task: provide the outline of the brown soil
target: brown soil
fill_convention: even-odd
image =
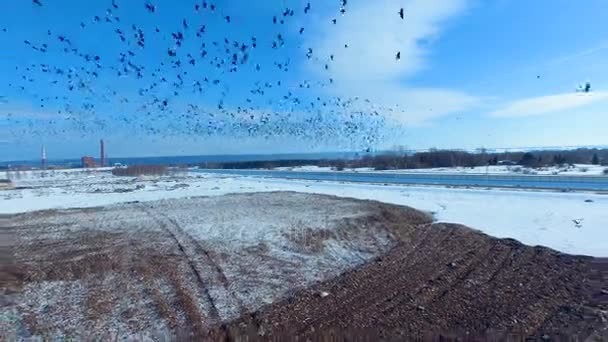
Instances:
[[[362,339],[447,338],[472,340],[537,338],[542,340],[555,339],[608,340],[608,259],[565,255],[544,247],[529,247],[511,239],[496,239],[466,227],[452,224],[430,224],[413,227],[405,225],[398,208],[393,207],[380,208],[380,216],[388,219],[395,235],[401,236],[398,245],[385,255],[329,281],[320,283],[273,304],[257,312],[245,315],[231,325],[231,336],[256,335],[259,339],[342,340]]]

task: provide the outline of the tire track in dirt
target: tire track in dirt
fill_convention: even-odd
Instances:
[[[230,283],[223,270],[220,265],[216,262],[211,254],[207,249],[203,248],[201,244],[193,237],[184,230],[179,224],[176,220],[162,213],[159,214],[165,218],[172,223],[177,230],[187,239],[190,241],[191,245],[194,249],[199,255],[204,255],[207,259],[212,268],[216,271],[216,274],[221,284],[236,302],[239,312],[239,313],[243,313],[245,308],[243,303],[238,297],[234,291],[230,289]]]
[[[168,232],[175,241],[180,251],[186,258],[202,290],[210,305],[210,310],[211,318],[214,323],[219,323],[227,318],[233,318],[245,312],[245,308],[243,303],[233,290],[230,289],[230,282],[219,265],[214,259],[210,252],[201,245],[196,239],[186,232],[176,220],[161,212],[153,212],[145,207],[145,211],[158,222],[161,227]]]
[[[202,275],[204,273],[198,269],[197,264],[193,259],[193,257],[186,252],[186,248],[177,236],[175,231],[169,228],[169,227],[158,215],[147,208],[143,204],[139,207],[157,223],[159,227],[170,235],[187,262],[189,267],[196,279],[199,290],[203,293],[203,297],[206,301],[206,305],[207,307],[202,310],[198,309],[199,313],[207,313],[202,317],[206,316],[210,321],[208,325],[212,325],[220,321],[220,315],[209,289],[209,284],[207,284]]]

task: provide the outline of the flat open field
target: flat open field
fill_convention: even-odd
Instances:
[[[603,259],[565,255],[545,247],[529,247],[508,239],[496,239],[467,227],[433,222],[432,216],[410,208],[331,196],[285,192],[271,192],[116,204],[98,208],[51,210],[2,216],[3,245],[1,328],[3,340],[36,335],[41,336],[153,339],[164,340],[210,336],[222,339],[245,335],[265,338],[287,336],[317,337],[334,329],[348,329],[386,336],[446,333],[484,335],[513,333],[545,337],[565,333],[585,337],[607,334],[608,277]]]
[[[69,170],[8,172],[16,189],[0,190],[0,214],[10,214],[52,209],[65,209],[79,207],[97,207],[137,201],[146,202],[163,199],[208,196],[219,196],[224,194],[287,191],[329,195],[375,201],[412,207],[432,214],[437,221],[462,224],[480,230],[489,235],[502,238],[513,238],[526,244],[546,246],[570,254],[580,254],[608,258],[608,209],[608,195],[593,193],[569,193],[545,191],[449,188],[443,187],[352,183],[332,181],[310,181],[215,175],[184,171],[164,176],[115,177],[107,170],[73,169]],[[0,172],[0,178],[4,177],[4,173]]]

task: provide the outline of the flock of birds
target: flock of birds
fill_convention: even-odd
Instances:
[[[308,15],[315,7],[308,2],[301,8],[285,8],[268,19],[278,33],[273,36],[258,36],[253,31],[247,39],[235,39],[229,36],[238,19],[211,1],[192,0],[192,12],[175,21],[180,23],[168,30],[158,4],[151,0],[142,0],[139,16],[149,16],[148,21],[159,25],[139,24],[132,20],[132,12],[122,12],[123,3],[118,0],[109,0],[104,12],[74,23],[80,32],[70,36],[45,27],[45,40],[29,38],[23,39],[23,44],[40,54],[40,63],[14,66],[21,77],[8,85],[40,102],[36,105],[56,114],[43,129],[60,134],[75,128],[84,135],[121,126],[149,134],[165,136],[180,134],[203,136],[219,135],[269,138],[282,136],[316,142],[339,138],[359,148],[370,149],[381,139],[386,122],[382,113],[388,111],[403,111],[403,108],[382,106],[366,98],[356,96],[348,98],[327,95],[334,82],[330,72],[326,79],[309,79],[293,80],[294,59],[299,58],[283,51],[286,45],[297,46],[306,59],[329,71],[337,59],[334,54],[318,57],[312,47],[301,46],[306,28],[300,27],[291,35],[287,24],[302,23],[293,17]],[[117,45],[99,47],[96,53],[78,42],[90,29],[103,29],[115,36]],[[348,0],[339,0],[331,25],[339,25],[340,17],[348,14]],[[43,0],[31,0],[37,11],[43,11],[53,3]],[[267,49],[272,61],[266,57],[256,60],[258,49]],[[393,14],[405,21],[405,12],[402,8]],[[30,121],[29,131],[42,129]],[[338,48],[348,49],[350,45],[346,42]],[[16,115],[9,120],[27,120]],[[400,61],[401,53],[397,50],[395,60]],[[117,55],[107,56],[113,51],[118,51]]]
[[[9,114],[8,119],[24,129],[12,131],[16,134],[63,134],[71,130],[84,135],[99,134],[119,128],[156,136],[200,136],[262,137],[266,139],[282,136],[314,143],[343,143],[344,147],[369,150],[391,132],[384,114],[405,113],[405,108],[378,104],[362,96],[343,97],[330,95],[335,84],[331,71],[340,58],[357,58],[337,51],[324,55],[305,45],[307,29],[300,24],[317,8],[308,1],[298,8],[282,7],[266,19],[275,33],[256,34],[256,26],[243,37],[242,32],[244,14],[233,15],[210,0],[189,0],[190,12],[174,19],[175,12],[163,16],[161,0],[140,0],[136,3],[124,0],[108,0],[103,12],[74,20],[75,31],[68,35],[52,28],[39,28],[44,36],[24,37],[22,44],[36,52],[35,63],[14,65],[19,78],[9,80],[8,86],[29,100],[33,99],[47,121],[42,124],[28,117]],[[327,73],[325,78],[298,79],[303,73],[297,73],[299,58]],[[347,0],[338,0],[329,25],[340,25],[340,17],[348,15],[349,5]],[[47,0],[31,0],[35,11],[43,16],[53,3]],[[86,37],[103,31],[103,41],[91,47]],[[397,20],[405,20],[407,15],[403,7],[393,12]],[[592,85],[588,82],[578,88],[578,92],[590,93]],[[343,42],[334,49],[349,49],[349,42]],[[0,104],[8,103],[8,97],[0,95]],[[394,57],[397,63],[401,58],[401,51],[396,51]],[[5,26],[0,34],[11,35]],[[132,10],[135,3],[138,13]]]

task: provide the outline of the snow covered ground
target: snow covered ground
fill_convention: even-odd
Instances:
[[[568,253],[608,257],[608,195],[588,193],[568,193],[488,189],[458,189],[438,187],[342,183],[294,180],[263,179],[259,178],[211,175],[185,172],[171,176],[134,178],[113,176],[108,172],[71,170],[41,173],[34,171],[22,172],[18,179],[11,174],[16,190],[0,190],[0,214],[16,213],[42,209],[101,206],[117,203],[200,196],[210,196],[234,193],[277,191],[291,191],[326,194],[363,199],[368,199],[408,206],[433,213],[437,221],[460,223],[482,231],[492,236],[513,238],[530,245],[543,245]]]
[[[212,320],[227,321],[279,300],[285,294],[334,277],[388,251],[396,242],[387,228],[387,222],[377,218],[381,210],[365,202],[303,193],[259,193],[158,201],[108,206],[98,210],[77,210],[20,217],[7,220],[7,228],[18,232],[14,259],[27,264],[32,259],[42,264],[33,279],[28,279],[17,305],[12,307],[14,314],[0,313],[0,328],[4,322],[15,335],[24,317],[35,316],[40,326],[61,327],[68,331],[94,330],[123,334],[130,330],[123,309],[133,308],[128,320],[151,321],[153,329],[166,328],[164,319],[155,312],[155,305],[170,303],[187,311],[182,299],[175,300],[179,289],[187,288],[199,304],[198,308],[209,324]],[[112,308],[99,315],[91,314],[101,307],[101,303],[112,303]],[[203,288],[183,284],[196,284],[196,275],[205,280]],[[166,276],[168,268],[180,270],[173,278]],[[152,296],[150,287],[153,282],[161,290]],[[405,225],[429,221],[423,220],[404,220]],[[156,277],[146,284],[144,277]],[[150,275],[145,269],[160,274]],[[350,222],[362,222],[353,227]],[[186,326],[185,318],[179,325]],[[115,266],[106,268],[109,262]]]
[[[536,168],[528,168],[520,166],[510,166],[502,165],[494,166],[462,167],[431,168],[421,169],[411,169],[389,170],[376,171],[374,168],[367,168],[343,169],[347,172],[371,172],[394,173],[435,173],[458,174],[502,174],[519,175],[523,174],[536,175],[571,175],[582,176],[586,175],[593,176],[603,175],[608,166],[581,164],[573,164],[560,167],[556,166]],[[308,171],[312,172],[335,171],[333,167],[320,167],[312,165],[308,166],[288,167],[275,168],[275,170],[288,171]]]

